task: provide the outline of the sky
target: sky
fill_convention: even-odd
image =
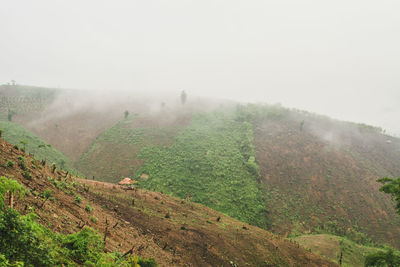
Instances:
[[[6,83],[13,79],[22,84],[55,87],[97,90],[144,92],[155,95],[167,92],[179,94],[182,89],[191,95],[231,99],[246,102],[280,103],[285,106],[302,109],[349,121],[361,122],[385,128],[390,133],[400,136],[400,1],[396,0],[338,0],[334,1],[316,0],[263,0],[112,0],[0,0],[0,83]]]

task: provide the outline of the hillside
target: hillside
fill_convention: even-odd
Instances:
[[[105,236],[106,250],[124,253],[132,249],[134,254],[154,258],[160,266],[338,266],[312,253],[308,252],[292,242],[253,226],[248,225],[190,201],[184,201],[158,193],[139,190],[125,190],[112,184],[76,179],[59,170],[53,173],[47,165],[43,167],[30,156],[16,149],[12,145],[0,140],[0,175],[15,179],[31,192],[23,198],[16,198],[14,206],[23,214],[34,210],[38,221],[53,231],[65,234],[75,233],[90,226]],[[50,192],[51,198],[48,202],[44,197],[45,191]],[[11,166],[6,163],[11,161],[23,163]]]
[[[380,129],[365,125],[339,121],[309,113],[276,106],[248,105],[236,109],[222,108],[217,112],[196,113],[187,119],[165,120],[163,124],[155,123],[162,121],[164,114],[134,117],[116,124],[97,138],[79,164],[80,170],[100,180],[114,182],[125,176],[141,179],[140,186],[198,202],[247,222],[261,226],[284,235],[315,232],[319,229],[338,235],[380,243],[389,243],[395,247],[400,245],[396,240],[400,240],[399,219],[388,196],[380,192],[376,179],[385,176],[400,177],[400,139],[384,135]]]
[[[383,134],[380,129],[364,125],[337,121],[324,117],[302,112],[285,112],[278,118],[261,116],[254,119],[254,134],[257,153],[256,157],[260,168],[263,186],[266,190],[272,218],[274,222],[272,229],[283,234],[293,232],[312,232],[319,227],[337,235],[359,235],[366,234],[376,242],[400,246],[399,216],[395,212],[390,198],[379,191],[379,185],[375,179],[386,176],[400,176],[400,140]]]
[[[50,165],[54,163],[60,168],[70,172],[76,175],[80,173],[74,168],[74,165],[72,161],[62,153],[54,148],[38,137],[18,124],[6,121],[0,121],[0,128],[2,131],[2,135],[4,140],[17,146],[24,150],[28,153],[34,154],[36,159],[41,160],[45,160]]]

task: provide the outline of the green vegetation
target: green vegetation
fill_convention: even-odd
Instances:
[[[385,252],[381,251],[368,255],[365,260],[365,266],[378,267],[391,267],[400,266],[400,253],[396,253],[391,249],[390,249],[386,251]]]
[[[79,204],[81,203],[82,199],[79,195],[75,195],[74,203]]]
[[[85,173],[88,178],[93,176],[102,181],[117,182],[124,177],[132,177],[140,167],[141,161],[137,159],[137,155],[142,148],[149,145],[167,145],[172,143],[174,138],[181,129],[179,126],[172,127],[156,128],[147,127],[143,128],[132,128],[131,124],[134,117],[128,115],[127,119],[120,121],[100,135],[81,158],[78,164],[78,169]]]
[[[21,215],[15,210],[5,206],[4,199],[5,195],[12,193],[22,196],[24,192],[23,188],[17,181],[8,179],[5,177],[0,177],[0,266],[74,266],[78,265],[93,266],[128,266],[132,259],[136,259],[137,266],[145,266],[156,267],[157,265],[154,260],[135,257],[124,258],[120,253],[104,253],[105,246],[104,242],[99,234],[91,228],[87,227],[77,233],[66,235],[53,233],[47,228],[35,222],[35,214]],[[46,190],[43,195],[51,195],[51,191]]]
[[[7,142],[11,143],[15,145],[22,144],[24,149],[28,154],[28,152],[34,154],[35,158],[42,160],[45,160],[49,163],[55,163],[60,167],[64,166],[65,170],[73,174],[80,174],[73,168],[73,162],[63,154],[47,144],[42,140],[38,137],[21,126],[16,124],[4,121],[0,121],[0,126],[3,130],[3,139]]]
[[[86,204],[85,210],[87,213],[91,213],[93,211],[93,207],[92,206],[88,204],[87,206]]]
[[[380,191],[382,191],[386,193],[391,195],[396,203],[396,209],[399,214],[400,212],[400,177],[399,177],[396,179],[388,178],[387,177],[376,180],[384,185],[380,188]]]
[[[14,167],[15,164],[14,161],[9,160],[6,164],[6,167]]]
[[[340,258],[342,256],[342,266],[349,267],[364,266],[366,259],[370,258],[370,255],[381,255],[386,253],[384,252],[390,250],[392,248],[367,246],[358,244],[344,237],[326,234],[319,234],[315,235],[304,235],[291,239],[313,252],[326,257],[339,264]],[[369,266],[387,266],[385,265],[366,265]],[[399,251],[397,251],[393,254],[398,255]]]
[[[193,201],[198,202],[243,221],[262,227],[266,227],[268,223],[266,213],[264,200],[258,187],[258,167],[255,161],[255,152],[253,142],[252,124],[248,122],[240,120],[233,114],[216,112],[211,114],[199,114],[194,116],[190,125],[181,134],[176,137],[174,145],[169,147],[148,146],[141,151],[139,157],[146,160],[144,164],[137,173],[138,178],[143,173],[148,174],[149,178],[139,183],[141,187],[170,194],[182,198],[190,197]]]

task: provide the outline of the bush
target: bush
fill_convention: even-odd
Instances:
[[[33,222],[33,216],[20,216],[18,212],[12,209],[6,209],[5,211],[0,213],[0,254],[3,254],[6,259],[12,264],[22,260],[27,266],[54,266],[55,262],[51,259],[49,251],[50,249],[49,244],[52,243],[45,234],[43,227]]]
[[[97,259],[101,258],[102,253],[105,247],[104,243],[98,234],[92,228],[86,228],[81,231],[77,233],[68,235],[63,238],[62,242],[62,246],[68,249],[67,253],[70,258],[77,262],[82,264],[88,261],[96,263]]]
[[[85,210],[87,213],[91,213],[93,209],[93,207],[88,204],[87,206],[86,204]]]
[[[73,201],[77,204],[80,204],[82,200],[82,199],[79,195],[75,195],[75,200]]]
[[[6,164],[6,167],[14,167],[14,163],[15,165],[14,161],[9,160]]]

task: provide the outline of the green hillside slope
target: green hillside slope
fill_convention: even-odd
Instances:
[[[72,161],[63,154],[46,143],[38,137],[21,126],[17,124],[6,121],[0,121],[0,128],[3,132],[3,139],[8,142],[14,144],[30,153],[34,154],[35,158],[42,160],[46,160],[48,164],[54,163],[60,168],[68,171],[74,174],[79,174],[79,172],[75,170]]]
[[[265,209],[265,204],[258,186],[258,166],[255,164],[252,127],[249,123],[235,120],[235,115],[222,113],[212,113],[208,114],[199,114],[194,116],[189,126],[180,134],[176,138],[172,147],[158,147],[154,146],[146,147],[138,156],[146,161],[138,172],[137,178],[144,173],[149,177],[140,182],[140,186],[153,190],[165,192],[183,198],[189,197],[193,200],[246,222],[252,223],[259,226],[266,227],[267,223],[267,217]]]

